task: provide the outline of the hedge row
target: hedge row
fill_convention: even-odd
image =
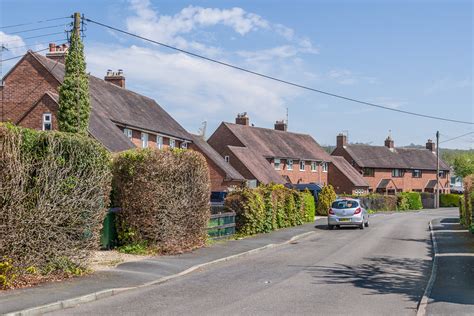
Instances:
[[[421,198],[421,194],[417,192],[402,192],[398,194],[397,203],[397,209],[400,210],[418,210],[423,209],[422,201]]]
[[[243,188],[230,193],[226,198],[225,203],[225,207],[227,211],[234,211],[236,214],[236,228],[237,234],[246,236],[261,233],[266,233],[276,229],[298,225],[314,220],[314,212],[315,208],[313,196],[308,192],[300,192],[287,188],[282,185],[263,185],[255,189]]]
[[[80,273],[92,251],[97,248],[100,228],[106,212],[110,190],[110,158],[108,152],[97,142],[89,138],[66,133],[54,132],[42,132],[6,125],[0,125],[0,288],[12,285],[14,275],[21,277],[28,273],[39,273],[44,274],[70,272]]]
[[[474,175],[470,175],[464,179],[464,194],[461,196],[460,201],[459,209],[460,213],[460,223],[465,226],[471,229],[473,233],[472,227],[473,223],[472,218],[474,206],[474,189],[473,185],[474,179]]]
[[[440,194],[440,207],[459,207],[460,200],[460,196],[461,197],[463,196],[459,194]]]
[[[113,175],[114,205],[122,209],[118,214],[118,230],[119,242],[129,249],[139,249],[141,245],[156,253],[177,253],[203,246],[207,236],[207,226],[210,216],[209,198],[210,194],[210,186],[209,171],[204,157],[196,151],[176,149],[172,150],[142,149],[135,149],[121,153],[114,158]]]

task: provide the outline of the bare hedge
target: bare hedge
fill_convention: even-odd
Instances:
[[[69,271],[85,265],[91,250],[98,248],[99,233],[108,205],[111,175],[109,154],[100,144],[90,138],[60,132],[39,132],[7,125],[0,125],[0,261],[5,260],[11,261],[20,274],[27,268],[47,274],[56,271]]]
[[[125,245],[140,244],[144,243],[158,253],[178,253],[200,247],[204,245],[207,237],[207,227],[210,216],[210,186],[209,171],[204,157],[196,151],[176,149],[172,150],[142,149],[134,149],[117,155],[114,160],[113,172],[114,204],[122,209],[118,214],[118,232],[120,242]]]

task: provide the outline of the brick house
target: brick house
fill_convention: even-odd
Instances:
[[[348,144],[346,135],[340,134],[337,137],[337,145],[331,155],[343,157],[348,162],[362,175],[364,179],[369,185],[369,192],[373,192],[393,194],[397,192],[407,191],[426,192],[434,192],[436,185],[436,146],[430,139],[426,144],[426,148],[422,149],[404,148],[394,147],[394,140],[389,136],[385,141],[384,146],[359,145]],[[440,192],[450,192],[449,178],[450,168],[444,161],[440,160],[440,177],[439,184]]]
[[[102,143],[110,152],[118,152],[136,147],[144,148],[148,147],[165,148],[187,148],[194,138],[158,104],[152,99],[129,90],[125,89],[125,78],[121,70],[116,72],[108,71],[103,80],[89,74],[89,85],[91,105],[91,113],[89,121],[89,135]],[[64,62],[67,51],[67,46],[57,46],[50,43],[50,50],[45,56],[29,51],[21,58],[3,78],[3,86],[0,87],[1,117],[1,122],[11,122],[18,125],[39,130],[57,130],[58,89],[62,82],[65,71]],[[220,163],[209,163],[210,173],[222,173],[221,169],[213,170]],[[222,189],[225,180],[219,186],[211,189]],[[208,162],[212,161],[216,156],[206,157]]]
[[[235,124],[223,122],[209,138],[208,143],[231,165],[246,179],[255,185],[260,183],[299,184],[315,183],[321,185],[328,184],[328,162],[332,159],[310,135],[288,132],[286,123],[282,121],[277,121],[274,129],[263,128],[250,126],[248,116],[244,113],[238,115]]]
[[[346,160],[342,157],[338,156],[331,156],[331,164],[329,164],[328,181],[333,187],[337,194],[343,194],[362,195],[367,194],[369,189],[369,185],[360,172],[359,172]]]

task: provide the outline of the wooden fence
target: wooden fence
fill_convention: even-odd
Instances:
[[[235,212],[225,212],[223,203],[211,203],[211,215],[210,220],[208,226],[208,236],[214,239],[229,236],[235,234]]]

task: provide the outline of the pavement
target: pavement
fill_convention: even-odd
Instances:
[[[426,315],[474,315],[474,236],[459,224],[459,217],[445,217],[433,220],[432,224],[434,235],[437,245],[437,272],[431,293],[428,296],[428,303],[426,310]]]
[[[72,308],[50,313],[54,315],[115,315],[119,314],[134,315],[179,315],[183,314],[202,315],[403,315],[416,315],[418,306],[430,278],[432,267],[432,245],[428,223],[435,219],[454,218],[459,212],[455,209],[386,214],[377,214],[371,218],[371,226],[363,230],[350,228],[327,230],[325,219],[317,223],[313,233],[293,242],[246,256],[208,266],[181,277],[163,283],[140,288]],[[435,284],[433,295],[439,285]]]
[[[109,271],[101,271],[85,277],[69,279],[61,282],[44,284],[33,288],[26,288],[9,291],[0,294],[0,315],[34,308],[51,304],[48,308],[43,309],[31,310],[29,314],[42,313],[47,310],[54,310],[74,304],[74,299],[84,302],[116,294],[119,290],[114,291],[110,289],[127,289],[152,283],[165,281],[170,278],[189,272],[194,268],[219,260],[223,260],[271,246],[287,242],[293,238],[309,233],[314,232],[314,222],[304,225],[280,230],[267,234],[263,234],[239,240],[231,240],[195,250],[181,255],[149,258],[141,261],[124,263]]]

